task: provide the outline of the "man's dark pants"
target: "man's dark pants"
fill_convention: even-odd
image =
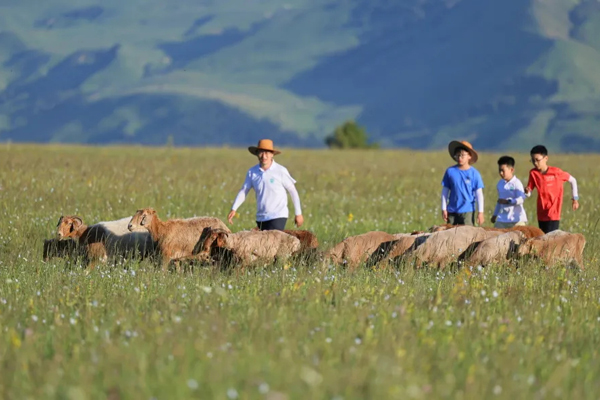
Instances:
[[[474,226],[475,224],[475,217],[474,212],[467,212],[465,213],[448,213],[448,223],[452,225],[469,225]]]
[[[287,223],[287,218],[279,218],[275,219],[266,221],[256,221],[257,225],[257,226],[261,231],[270,230],[279,230],[283,231],[285,229],[286,221]]]

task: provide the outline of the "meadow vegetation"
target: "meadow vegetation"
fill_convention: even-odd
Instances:
[[[598,233],[600,178],[596,173],[599,155],[550,155],[550,161],[578,178],[582,208],[576,213],[564,208],[562,229],[586,234],[585,269],[547,268],[540,264],[500,265],[483,269],[476,266],[444,271],[411,268],[361,269],[351,273],[341,268],[321,268],[316,265],[285,264],[225,273],[201,267],[187,273],[164,273],[147,261],[115,267],[103,266],[90,271],[57,259],[44,263],[41,259],[43,239],[51,238],[60,215],[79,214],[87,223],[122,218],[144,207],[155,207],[161,218],[209,215],[224,219],[247,170],[256,160],[244,149],[210,149],[1,145],[0,154],[0,398],[135,399],[211,398],[222,399],[507,398],[596,398],[600,387],[600,297]],[[277,159],[297,178],[307,228],[317,234],[324,250],[346,236],[373,230],[408,232],[440,223],[439,201],[441,177],[451,161],[446,152],[286,150]],[[484,178],[487,226],[494,206],[498,154],[483,153],[477,166]],[[254,196],[241,207],[233,231],[254,227]],[[526,182],[529,166],[527,154],[517,154],[517,176]],[[526,202],[529,220],[535,223],[535,199]]]

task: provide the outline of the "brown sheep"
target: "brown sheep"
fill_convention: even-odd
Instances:
[[[407,257],[413,258],[418,268],[425,264],[435,267],[444,268],[449,264],[457,260],[473,243],[482,241],[491,237],[498,236],[502,232],[495,231],[491,231],[478,227],[466,226],[462,226],[432,233],[426,241],[426,242],[407,254]]]
[[[80,217],[76,216],[62,216],[59,220],[57,227],[57,234],[61,240],[68,238],[75,240],[84,250],[83,252],[86,259],[87,264],[93,267],[98,262],[105,262],[110,258],[121,257],[125,258],[129,257],[144,258],[153,254],[155,247],[153,242],[149,234],[145,232],[138,232],[130,233],[126,228],[130,218],[124,218],[119,220],[102,222],[89,226],[85,225]]]
[[[514,257],[514,254],[521,244],[527,240],[526,234],[519,230],[506,232],[501,234],[473,244],[459,259],[464,262],[463,264],[469,266],[486,266],[494,263],[499,264],[505,263]]]
[[[248,266],[258,261],[269,262],[284,260],[297,253],[301,250],[301,243],[299,239],[282,231],[275,230],[263,231],[243,231],[232,233],[224,230],[207,227],[203,231],[194,249],[193,255],[202,259],[217,257],[217,262],[244,267]]]
[[[560,230],[556,230],[539,237],[529,239],[518,248],[518,256],[530,256],[541,259],[548,266],[554,266],[558,264],[570,264],[574,263],[578,266],[583,269],[583,253],[586,243],[584,235],[577,233],[570,233]]]
[[[511,228],[481,227],[488,231],[507,232],[516,231],[520,231],[528,238],[538,237],[543,235],[545,233],[537,227],[531,226],[515,226]],[[464,227],[470,225],[456,225],[444,224],[442,225],[435,225],[429,228],[429,232],[433,233],[459,227]],[[413,234],[422,232],[416,231]]]
[[[373,231],[362,234],[345,238],[345,239],[324,253],[324,260],[340,265],[345,265],[352,269],[367,261],[372,253],[383,243],[392,241],[396,239],[395,235],[380,231]]]
[[[182,260],[192,257],[192,252],[204,228],[209,227],[230,232],[229,228],[220,219],[213,217],[196,217],[185,219],[172,219],[164,221],[160,220],[156,212],[153,208],[145,208],[137,211],[128,224],[128,228],[131,232],[142,228],[147,229],[154,241],[156,242],[162,258],[162,267],[165,271],[172,260]]]

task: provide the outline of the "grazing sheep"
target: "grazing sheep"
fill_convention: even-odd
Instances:
[[[485,266],[494,263],[501,264],[513,258],[514,254],[521,244],[525,242],[527,237],[523,232],[519,230],[506,232],[494,237],[489,238],[480,242],[477,242],[470,246],[459,258],[460,261],[464,261],[464,265],[473,266]]]
[[[502,230],[505,232],[517,231],[523,233],[526,238],[530,238],[539,237],[544,235],[544,233],[540,228],[532,226],[516,226],[512,228],[507,230]]]
[[[299,239],[302,247],[301,248],[300,253],[303,254],[309,253],[318,249],[319,243],[317,237],[313,232],[306,230],[290,230],[284,229],[282,232],[286,233],[295,237]],[[255,227],[250,230],[253,231],[260,231],[260,228]]]
[[[43,260],[47,262],[52,258],[56,257],[61,258],[71,258],[77,256],[77,242],[72,239],[61,240],[57,239],[48,239],[44,240],[43,251]]]
[[[59,220],[57,227],[57,233],[60,239],[70,238],[74,240],[85,249],[84,254],[87,259],[87,263],[93,266],[97,261],[105,262],[110,258],[127,257],[144,258],[153,254],[155,247],[150,235],[146,232],[128,232],[127,227],[130,218],[123,218],[119,220],[102,222],[89,226],[85,225],[80,217],[76,216],[62,216]]]
[[[229,233],[229,229],[220,219],[213,217],[196,217],[185,219],[172,219],[164,221],[160,220],[156,212],[153,208],[145,208],[137,211],[128,224],[129,231],[133,231],[141,229],[147,229],[155,243],[156,242],[162,257],[162,267],[165,271],[172,260],[183,260],[191,257],[194,248],[204,228],[209,227],[216,229],[221,229]]]
[[[339,265],[345,265],[352,269],[356,268],[362,263],[366,262],[370,256],[382,243],[392,241],[396,239],[395,235],[380,231],[372,231],[363,234],[349,237],[344,240],[325,252],[324,257],[325,261],[329,261]]]
[[[317,259],[319,255],[318,247],[319,245],[317,237],[314,233],[307,230],[287,230],[286,228],[283,232],[299,239],[301,247],[299,251],[295,255],[302,261],[309,261]]]
[[[488,231],[506,232],[519,231],[521,232],[528,238],[538,237],[543,235],[545,233],[537,227],[531,226],[515,226],[511,228],[481,227]],[[468,226],[470,225],[456,225],[444,224],[442,225],[435,225],[429,228],[429,232],[433,233],[455,228]],[[422,233],[419,231],[416,231],[412,234],[418,233]]]
[[[229,262],[233,265],[247,266],[257,261],[273,262],[279,260],[284,260],[300,251],[301,243],[299,239],[282,231],[275,230],[263,231],[243,231],[232,233],[224,230],[207,227],[203,231],[194,249],[193,254],[202,259],[216,256],[219,263]]]
[[[474,243],[499,235],[502,232],[494,231],[490,231],[479,227],[465,226],[461,226],[432,233],[427,240],[413,251],[410,251],[406,256],[415,260],[416,266],[420,267],[426,264],[430,266],[442,268],[455,261]]]
[[[415,234],[414,232],[410,234],[394,234],[396,239],[386,242],[381,243],[379,247],[370,255],[367,261],[367,266],[372,266],[385,261],[396,264],[402,261],[404,256],[415,249],[426,241],[430,235],[429,233],[423,233]]]
[[[570,233],[560,230],[556,230],[539,237],[529,239],[518,248],[518,256],[530,256],[541,259],[548,266],[554,266],[558,264],[563,264],[567,265],[573,263],[583,269],[583,252],[586,242],[584,235],[577,233]]]

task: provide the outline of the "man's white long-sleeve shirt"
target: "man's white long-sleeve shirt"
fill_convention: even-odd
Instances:
[[[527,222],[527,218],[523,203],[526,196],[524,192],[524,188],[522,182],[514,175],[508,182],[503,179],[500,179],[497,185],[498,199],[505,199],[509,201],[509,204],[501,204],[497,203],[493,214],[497,216],[497,221],[504,223]]]
[[[232,208],[235,212],[245,200],[250,189],[255,189],[257,205],[256,221],[261,222],[281,218],[288,218],[289,214],[287,192],[289,192],[295,209],[295,215],[302,215],[299,196],[294,184],[296,182],[285,167],[273,161],[271,166],[267,170],[263,170],[259,164],[249,169],[243,185],[235,199]]]

